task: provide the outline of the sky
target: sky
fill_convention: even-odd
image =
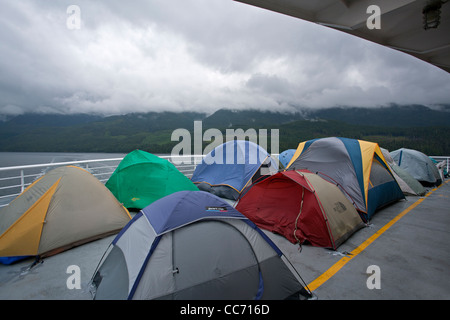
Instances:
[[[0,0],[0,115],[15,115],[30,112],[53,113],[93,113],[107,115],[154,111],[189,111],[212,112],[222,108],[290,111],[299,108],[320,108],[338,106],[374,107],[392,104],[420,104],[429,105],[450,103],[450,75],[446,72],[406,54],[321,26],[284,15],[230,0],[135,0],[131,1],[109,0],[58,0]],[[80,11],[73,11],[71,5],[75,5]]]

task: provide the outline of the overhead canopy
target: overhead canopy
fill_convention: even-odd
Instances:
[[[376,1],[368,0],[322,0],[318,1],[304,0],[236,0],[238,1],[281,13],[336,29],[367,40],[401,51],[428,62],[450,73],[450,5],[447,0],[443,1],[417,0],[380,0]],[[440,23],[437,28],[424,29],[424,17],[423,10],[430,4],[440,6]],[[377,5],[380,9],[380,29],[368,29],[367,22],[373,11],[367,12],[370,5]]]

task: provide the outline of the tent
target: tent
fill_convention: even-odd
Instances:
[[[197,185],[200,190],[206,191],[227,199],[237,200],[243,191],[262,176],[270,175],[278,171],[278,165],[263,148],[253,142],[242,140],[231,140],[215,148],[203,158],[202,163],[197,166],[191,179]]]
[[[52,255],[75,246],[119,232],[131,219],[128,212],[102,183],[87,171],[78,167],[66,166],[51,170],[29,186],[26,190],[7,206],[0,209],[0,257],[37,256],[44,257]]]
[[[360,212],[364,220],[369,220],[378,209],[400,199],[404,199],[404,195],[386,163],[381,151],[377,143],[354,139],[334,137],[310,140],[300,143],[295,154],[288,165],[288,169],[307,169],[315,173],[319,173],[322,177],[338,184]]]
[[[392,158],[388,150],[380,148],[387,163],[390,167],[392,172],[402,191],[406,195],[418,196],[422,196],[426,194],[426,189],[411,175],[406,171],[398,166]]]
[[[278,156],[279,160],[283,166],[284,167],[286,168],[292,157],[295,153],[296,149],[288,149],[279,154],[279,158]]]
[[[187,299],[191,300],[202,299],[214,300],[225,299],[274,299],[299,298],[299,294],[307,294],[298,276],[276,245],[253,223],[219,197],[206,192],[179,191],[156,201],[139,212],[114,240],[91,279],[94,298],[99,300],[144,299]]]
[[[306,170],[298,171],[293,170],[278,173],[256,184],[242,197],[235,208],[245,215],[261,228],[280,234],[293,243],[302,243],[307,242],[314,246],[325,247],[335,249],[341,244],[352,234],[364,226],[360,216],[353,205],[336,185],[329,182],[317,175]]]
[[[184,190],[199,190],[196,186],[171,163],[167,160],[147,152],[140,150],[134,150],[125,156],[106,183],[106,186],[124,206],[130,209],[141,209],[148,205],[154,201],[174,192]]]
[[[428,156],[421,152],[413,149],[401,148],[390,153],[393,159],[397,162],[398,166],[406,171],[410,174],[421,183],[426,186],[440,185],[442,181],[438,170],[436,166],[433,162]]]
[[[444,178],[448,176],[448,172],[446,166],[446,162],[445,160],[441,161],[438,161],[432,157],[429,157],[436,166],[440,175],[442,181],[444,181]]]

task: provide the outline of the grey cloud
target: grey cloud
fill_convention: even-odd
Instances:
[[[247,86],[251,88],[256,88],[261,91],[271,93],[271,92],[282,93],[288,93],[290,85],[288,81],[284,79],[282,79],[275,75],[271,75],[255,74],[247,81]]]
[[[183,110],[212,110],[224,107],[243,108],[289,108],[293,105],[309,107],[325,107],[337,105],[373,106],[394,103],[448,103],[450,99],[450,76],[441,70],[409,56],[327,28],[229,0],[138,0],[128,3],[119,0],[101,1],[78,0],[82,22],[80,30],[70,30],[66,28],[67,7],[74,2],[67,0],[57,1],[3,0],[0,21],[0,114],[32,111],[73,113],[77,112],[120,113],[136,111]]]

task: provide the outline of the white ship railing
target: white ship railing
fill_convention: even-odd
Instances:
[[[73,165],[78,166],[87,170],[103,183],[107,181],[118,165],[123,158],[110,158],[108,159],[97,159],[63,162],[39,164],[19,166],[4,167],[0,167],[0,208],[5,206],[21,193],[32,183],[47,172],[52,169],[59,166]],[[175,164],[178,170],[189,178],[191,178],[196,166],[202,161],[203,155],[194,155],[192,156],[159,156]],[[450,173],[450,156],[430,156],[434,159],[439,162],[445,161],[445,167]],[[274,154],[273,157],[277,158],[278,154]],[[183,160],[184,163],[178,164]]]
[[[110,158],[108,159],[97,159],[74,161],[51,163],[4,167],[0,167],[0,207],[5,206],[21,193],[32,183],[50,170],[56,167],[71,165],[78,166],[88,171],[92,174],[99,180],[105,184],[118,165],[123,158]],[[191,156],[159,156],[173,163],[179,171],[189,178],[191,178],[197,164],[201,162],[202,156]]]
[[[447,169],[445,170],[450,173],[450,156],[429,156],[434,159],[438,162],[440,162],[445,161],[445,165],[443,166]]]

